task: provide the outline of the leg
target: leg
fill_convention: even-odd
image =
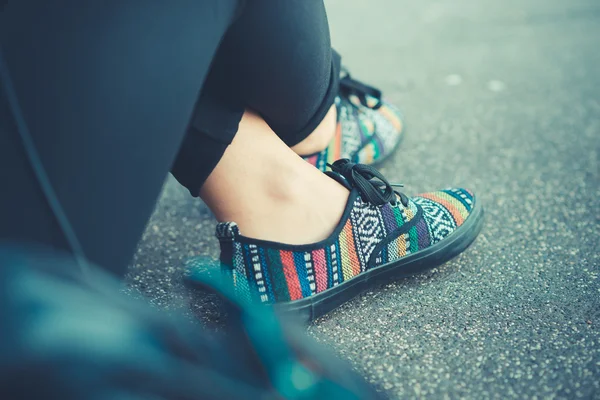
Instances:
[[[7,2],[1,16],[2,57],[16,95],[19,107],[51,183],[87,257],[92,261],[121,274],[128,263],[161,188],[165,175],[173,161],[217,45],[236,13],[237,0],[183,1],[176,7],[157,1],[141,4],[134,1],[64,1],[60,8],[42,0]],[[65,250],[71,250],[28,163],[12,112],[6,100],[7,87],[4,81],[0,109],[0,178],[8,188],[0,199],[0,239],[41,242]]]
[[[439,265],[464,250],[474,239],[481,228],[482,210],[469,190],[453,189],[429,193],[412,198],[396,192],[382,175],[370,167],[343,160],[333,163],[333,173],[328,176],[311,167],[286,146],[298,139],[277,122],[267,109],[260,111],[264,120],[248,112],[239,126],[237,135],[232,142],[219,142],[225,154],[213,158],[214,165],[207,165],[199,156],[202,143],[211,143],[219,138],[203,118],[198,118],[180,151],[174,170],[175,177],[197,177],[183,182],[193,194],[199,193],[221,222],[216,231],[221,243],[221,263],[232,276],[237,288],[245,296],[257,295],[265,303],[284,302],[284,306],[307,313],[307,318],[314,318],[334,308],[372,285]],[[380,122],[388,108],[381,100],[379,91],[347,77],[343,83],[346,121],[369,128],[365,116],[366,109],[382,114],[371,119]],[[203,95],[210,99],[208,108],[199,107],[195,111],[201,116],[215,104],[249,104],[223,88],[213,76],[224,69],[213,69]],[[277,111],[278,102],[286,103],[296,93],[272,76],[262,83],[248,76],[246,85],[257,85],[257,91],[265,86],[263,93],[273,89],[281,90],[280,97],[266,100]],[[373,155],[379,148],[373,143],[384,140],[375,134],[373,122],[369,129],[355,136],[358,151],[368,148]],[[300,81],[310,86],[310,72],[299,71]],[[287,55],[294,54],[296,41],[287,38]],[[267,59],[259,58],[257,64],[276,62],[278,57]],[[226,39],[219,51],[219,56],[228,44]],[[293,83],[292,74],[285,74],[289,83]],[[301,66],[311,69],[305,58]],[[389,120],[390,131],[398,131]],[[229,64],[233,65],[238,61],[232,57]],[[270,133],[266,123],[275,131]],[[329,107],[321,110],[325,115]],[[261,41],[260,46],[269,47]]]
[[[260,114],[278,136],[299,155],[322,153],[319,157],[308,157],[307,161],[324,170],[327,162],[331,163],[339,158],[349,158],[356,162],[373,163],[382,160],[393,151],[400,140],[403,128],[400,114],[396,108],[382,99],[381,91],[357,81],[346,74],[340,79],[341,58],[331,47],[327,16],[322,0],[289,0],[284,2],[269,0],[256,0],[247,6],[240,18],[227,33],[215,59],[215,63],[208,80],[222,97],[238,102]]]
[[[242,120],[238,133],[203,186],[199,194],[215,214],[219,221],[236,221],[245,234],[254,238],[281,241],[292,244],[302,244],[320,241],[330,235],[340,219],[348,198],[348,190],[301,159],[282,141],[272,132],[263,119],[248,112]]]
[[[330,110],[338,93],[341,57],[332,51],[326,10],[322,0],[287,0],[283,2],[275,0],[255,0],[247,4],[239,18],[227,32],[218,51],[207,82],[221,98],[233,103],[238,102],[260,114],[275,133],[289,146],[298,144],[316,129]]]
[[[187,135],[172,170],[178,181],[188,188],[193,196],[198,196],[202,185],[235,135],[239,118],[231,114],[241,107],[258,113],[283,142],[299,154],[307,154],[326,147],[335,131],[336,121],[336,111],[333,105],[338,92],[341,58],[331,47],[327,17],[322,0],[292,0],[284,2],[269,0],[258,0],[246,4],[240,16],[227,32],[218,50]]]
[[[334,103],[336,96],[340,95],[340,80],[341,58],[331,47],[327,17],[322,1],[291,0],[284,2],[269,0],[258,0],[247,4],[240,16],[225,36],[220,46],[196,111],[196,115],[172,171],[174,175],[194,196],[198,196],[200,187],[219,160],[236,131],[238,119],[229,117],[232,109],[247,108],[259,113],[274,132],[299,155],[312,155],[304,158],[323,171],[327,164],[344,157],[367,163],[382,159],[395,147],[401,137],[402,125],[393,108],[387,104],[378,111],[347,101],[350,91],[342,91],[343,101]],[[223,127],[222,120],[230,120],[235,122]],[[342,112],[338,120],[338,109]]]

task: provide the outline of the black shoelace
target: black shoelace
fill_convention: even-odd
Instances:
[[[382,92],[376,88],[365,84],[352,78],[350,74],[344,69],[342,71],[343,75],[340,79],[340,93],[343,97],[347,98],[354,94],[359,99],[360,103],[366,107],[376,110],[382,106]],[[370,106],[366,97],[368,96],[377,100],[377,102],[374,106]]]
[[[389,203],[396,206],[397,195],[400,199],[402,204],[406,207],[409,205],[409,200],[406,195],[393,189],[393,187],[401,187],[404,185],[398,184],[390,184],[384,176],[379,171],[368,165],[352,163],[349,159],[340,159],[331,164],[327,164],[332,170],[325,173],[339,181],[335,174],[341,175],[348,183],[351,187],[355,187],[359,192],[363,200],[377,206],[380,206]]]

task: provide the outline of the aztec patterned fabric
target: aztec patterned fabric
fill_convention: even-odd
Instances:
[[[403,121],[399,110],[384,100],[379,108],[374,108],[379,100],[367,96],[367,106],[363,105],[356,96],[352,95],[346,98],[338,96],[335,103],[337,110],[338,119],[335,136],[327,148],[321,152],[304,158],[308,162],[324,172],[327,167],[327,163],[332,163],[341,158],[348,158],[353,162],[369,165],[382,160],[395,149],[403,134]]]
[[[381,206],[375,206],[364,201],[356,190],[352,191],[342,221],[330,237],[322,242],[310,245],[296,246],[250,239],[240,235],[237,225],[232,222],[218,224],[217,235],[221,243],[221,261],[223,268],[231,274],[237,291],[246,298],[258,294],[261,302],[268,303],[298,300],[319,293],[351,279],[362,272],[394,261],[428,247],[448,236],[468,218],[474,202],[472,193],[464,189],[448,189],[412,197],[405,208],[399,201],[394,205],[387,203]]]

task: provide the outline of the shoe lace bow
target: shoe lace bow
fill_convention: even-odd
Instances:
[[[340,93],[343,97],[348,98],[353,95],[357,97],[363,106],[376,110],[380,108],[383,104],[382,99],[382,92],[376,88],[365,84],[357,80],[353,79],[347,70],[343,69],[342,72],[342,76],[340,80]],[[377,103],[371,106],[368,101],[368,97],[375,99]]]
[[[374,205],[379,206],[389,203],[395,205],[398,197],[406,208],[410,202],[406,195],[393,189],[393,187],[403,187],[403,184],[392,184],[376,169],[368,165],[353,163],[348,159],[340,159],[331,164],[326,164],[333,170],[325,172],[339,182],[339,176],[342,176],[348,184],[347,186],[356,188],[360,194],[364,201],[368,202]]]

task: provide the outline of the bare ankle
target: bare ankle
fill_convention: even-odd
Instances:
[[[292,244],[306,244],[324,239],[334,230],[342,215],[348,196],[348,191],[336,182],[319,171],[296,155],[273,133],[263,120],[249,113],[242,120],[238,133],[218,164],[203,186],[200,195],[220,221],[233,221],[237,223],[242,234],[259,239],[277,241]]]
[[[291,148],[296,154],[303,155],[310,155],[324,150],[330,143],[332,141],[335,134],[337,119],[337,111],[335,105],[333,105],[319,126],[307,137],[301,142]]]
[[[247,236],[259,239],[299,245],[314,243],[326,239],[334,230],[341,219],[348,198],[349,192],[335,181],[331,180],[331,182],[308,185],[300,184],[293,188],[282,189],[279,193],[264,200],[262,204],[257,206],[250,215],[240,216],[238,224],[242,233]]]

